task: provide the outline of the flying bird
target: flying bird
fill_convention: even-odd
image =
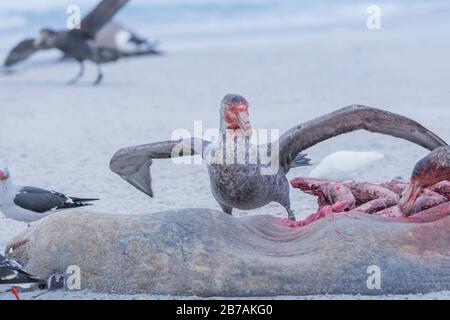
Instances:
[[[0,286],[4,287],[5,286],[13,292],[17,299],[19,299],[18,293],[16,287],[28,287],[36,284],[43,289],[45,286],[45,281],[28,273],[24,271],[22,266],[18,262],[6,258],[0,254]]]
[[[6,168],[0,170],[0,209],[7,218],[28,223],[39,220],[59,210],[86,206],[91,205],[89,202],[99,200],[92,198],[86,199],[67,196],[61,193],[28,186],[20,186],[13,183],[10,176],[9,170]]]
[[[412,210],[413,209],[417,199],[424,189],[433,186],[442,181],[450,181],[450,146],[444,146],[434,150],[424,158],[417,162],[413,170],[408,187],[403,193],[399,203],[400,208],[404,213],[409,215],[413,213]]]
[[[442,139],[413,120],[399,115],[367,106],[355,105],[343,108],[292,128],[285,133],[275,142],[265,145],[251,144],[251,125],[249,119],[249,104],[245,98],[236,94],[227,94],[222,101],[220,111],[220,138],[214,143],[196,138],[167,141],[120,149],[111,159],[110,169],[139,190],[153,197],[149,167],[154,159],[170,158],[188,155],[201,154],[206,161],[210,179],[212,194],[225,213],[231,214],[234,208],[246,210],[258,208],[275,201],[284,207],[290,220],[296,220],[290,205],[289,184],[286,175],[292,167],[309,165],[309,160],[302,152],[311,146],[338,135],[362,129],[372,132],[385,134],[411,141],[430,150],[446,144]],[[239,162],[221,161],[231,153],[234,160],[238,148],[245,153],[245,163]],[[266,151],[270,161],[259,155],[261,150]],[[256,161],[248,161],[253,154],[257,154]]]
[[[356,179],[362,171],[366,169],[368,165],[376,161],[384,158],[384,155],[375,151],[353,151],[341,150],[328,155],[309,173],[308,177],[316,179],[322,179],[340,182]]]
[[[129,1],[127,0],[102,0],[90,13],[81,20],[80,29],[62,30],[57,31],[47,28],[41,30],[36,38],[32,39],[27,39],[19,43],[10,53],[5,60],[4,65],[6,67],[10,66],[26,59],[37,51],[56,48],[63,52],[65,56],[73,58],[79,63],[80,67],[78,74],[68,84],[76,83],[84,74],[84,61],[87,60],[94,62],[97,67],[97,77],[94,84],[99,84],[103,78],[103,74],[101,68],[101,63],[116,61],[120,58],[121,54],[119,50],[111,47],[107,47],[95,44],[94,40],[97,32],[110,21],[113,16]]]
[[[158,41],[151,41],[140,36],[136,33],[125,26],[114,21],[110,21],[97,32],[93,40],[93,45],[96,47],[100,47],[107,48],[118,51],[122,57],[129,57],[145,55],[158,55],[162,53],[157,49]],[[5,60],[4,65],[7,69],[8,68],[29,58],[32,54],[41,50],[37,48],[27,49],[27,43],[33,44],[33,42],[26,40],[21,42],[12,49]],[[70,57],[64,55],[62,61]]]

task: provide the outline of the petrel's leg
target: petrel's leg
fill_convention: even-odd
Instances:
[[[224,212],[230,215],[232,215],[232,210],[233,208],[229,206],[219,203],[219,204],[223,211]]]
[[[70,85],[75,84],[84,74],[84,64],[81,60],[79,63],[79,67],[80,66],[78,74],[71,80],[67,83]]]
[[[291,208],[289,194],[290,193],[286,192],[281,194],[279,200],[278,198],[277,202],[284,207],[288,215],[288,220],[292,221],[296,221],[295,215],[293,210]]]
[[[103,77],[103,74],[101,69],[101,65],[98,63],[96,64],[97,68],[97,77],[94,83],[92,84],[97,85],[102,81]]]
[[[296,221],[295,215],[293,211],[294,210],[289,209],[291,208],[286,208],[286,210],[288,214],[288,219],[291,221]]]

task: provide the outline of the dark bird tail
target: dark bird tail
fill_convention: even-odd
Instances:
[[[92,205],[94,204],[88,202],[97,201],[100,199],[94,198],[83,198],[71,197],[67,197],[71,200],[69,201],[67,201],[62,208],[66,209],[69,208],[73,208],[87,206]]]
[[[307,166],[311,165],[310,161],[311,159],[305,157],[308,155],[304,154],[298,154],[294,160],[290,163],[290,168],[300,167],[303,166]]]
[[[19,270],[19,272],[15,279],[13,283],[15,284],[19,284],[24,283],[22,284],[31,283],[45,283],[45,281],[44,281],[38,277],[32,275],[22,270]]]
[[[95,198],[83,198],[69,197],[75,202],[87,202],[98,201],[101,199]]]

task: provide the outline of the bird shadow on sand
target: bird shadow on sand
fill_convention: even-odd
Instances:
[[[111,88],[122,87],[128,83],[128,82],[115,78],[105,80],[101,83],[97,85],[93,83],[95,79],[84,79],[74,84],[69,83],[70,79],[63,79],[59,78],[55,75],[55,79],[45,79],[45,80],[37,78],[29,79],[24,79],[20,80],[19,78],[14,76],[22,75],[29,70],[20,70],[14,71],[10,70],[6,71],[4,70],[0,70],[0,81],[6,78],[9,80],[14,78],[14,81],[10,81],[4,80],[1,86],[4,88],[8,87],[15,88],[19,85],[31,88],[36,87],[43,88],[41,87],[70,88],[104,88],[102,87]]]

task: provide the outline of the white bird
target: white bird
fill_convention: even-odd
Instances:
[[[95,201],[99,199],[87,199],[71,197],[65,195],[54,191],[50,191],[34,187],[15,185],[11,180],[9,171],[6,167],[5,169],[0,169],[0,209],[6,217],[15,220],[22,221],[27,223],[39,220],[58,210],[86,206],[91,204],[85,202]]]
[[[327,156],[320,162],[318,166],[313,169],[308,176],[315,179],[324,179],[338,182],[352,180],[358,177],[360,173],[366,169],[372,162],[383,159],[384,155],[375,151],[337,151]]]

